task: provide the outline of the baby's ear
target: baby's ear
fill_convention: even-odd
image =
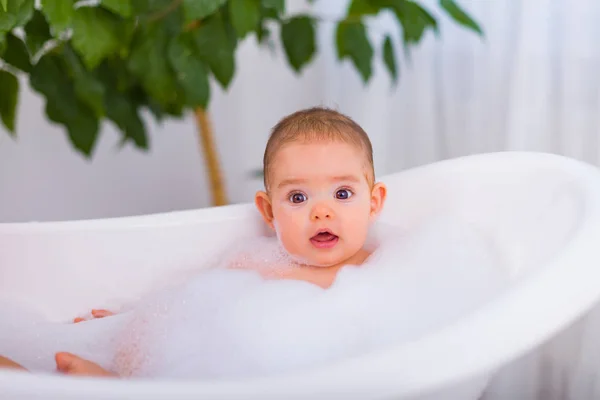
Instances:
[[[263,191],[258,191],[255,196],[255,204],[258,210],[262,216],[265,222],[274,230],[273,219],[273,212],[271,203],[269,197],[267,193]]]
[[[374,185],[371,194],[371,207],[370,214],[371,218],[378,216],[382,210],[387,196],[387,187],[382,183],[378,183]]]

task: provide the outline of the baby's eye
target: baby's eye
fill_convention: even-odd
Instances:
[[[290,196],[289,200],[293,203],[298,204],[303,202],[306,201],[306,197],[304,194],[300,193],[294,193]]]
[[[335,196],[337,200],[338,199],[345,200],[350,198],[353,194],[353,192],[348,189],[341,189],[337,191]]]

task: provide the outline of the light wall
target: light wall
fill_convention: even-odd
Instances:
[[[394,88],[379,58],[383,34],[392,28],[397,45],[400,35],[388,14],[371,23],[376,55],[373,81],[365,86],[349,63],[335,60],[333,23],[321,24],[318,37],[319,57],[300,77],[291,71],[277,42],[274,51],[259,48],[252,39],[244,41],[238,53],[236,78],[226,94],[214,86],[211,112],[231,202],[248,202],[262,183],[250,173],[261,167],[262,153],[270,128],[284,115],[303,107],[321,104],[335,107],[356,119],[369,133],[374,144],[377,174],[384,174],[450,157],[498,150],[530,150],[555,152],[598,164],[600,99],[600,47],[595,40],[600,36],[600,4],[594,0],[533,0],[525,2],[489,2],[466,0],[460,2],[481,22],[486,32],[484,40],[457,26],[439,12],[436,0],[424,1],[441,21],[439,40],[430,33],[407,61],[403,49],[396,47],[401,65],[400,83]],[[42,99],[31,92],[24,81],[19,107],[17,141],[0,131],[0,221],[57,220],[121,216],[210,206],[207,181],[192,117],[158,126],[147,118],[152,150],[146,154],[128,146],[118,150],[119,135],[112,125],[105,124],[92,160],[86,160],[72,150],[62,129],[44,119]],[[347,0],[316,1],[317,13],[332,21],[342,16]],[[305,0],[287,1],[292,13],[307,7]]]

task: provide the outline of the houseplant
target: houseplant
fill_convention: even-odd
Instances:
[[[50,121],[63,126],[73,148],[91,158],[103,121],[111,120],[122,133],[122,143],[131,142],[139,149],[148,149],[145,124],[140,112],[148,109],[158,122],[166,118],[180,118],[188,112],[194,112],[210,177],[214,205],[227,203],[207,108],[210,103],[209,79],[214,79],[226,90],[236,72],[235,53],[239,43],[251,34],[263,43],[277,27],[288,64],[298,74],[313,61],[318,50],[315,37],[319,17],[311,14],[293,15],[287,14],[284,0],[41,0],[37,8],[34,0],[0,0],[0,119],[10,134],[15,136],[17,131],[16,112],[20,89],[17,75],[27,75],[30,87],[46,99],[45,114]],[[365,20],[385,10],[392,12],[401,28],[403,44],[408,47],[417,44],[428,30],[437,32],[438,22],[417,0],[352,0],[343,19],[336,21],[335,44],[339,60],[349,59],[366,84],[372,76],[373,45],[369,39]],[[480,34],[482,28],[452,0],[439,0],[439,6],[457,23]],[[398,80],[398,62],[391,34],[386,34],[382,47],[382,57],[393,81]]]

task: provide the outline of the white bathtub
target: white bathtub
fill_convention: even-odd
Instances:
[[[600,170],[570,159],[548,154],[506,152],[453,159],[383,177],[389,188],[389,199],[381,219],[408,229],[435,214],[452,211],[494,233],[499,246],[505,250],[508,272],[515,278],[509,291],[449,325],[409,343],[401,343],[387,350],[288,375],[240,381],[195,382],[100,380],[0,371],[0,398],[20,400],[47,399],[263,399],[448,399],[478,399],[495,373],[571,326],[576,319],[589,312],[600,299]],[[265,233],[252,204],[216,208],[105,220],[40,223],[0,224],[0,297],[33,306],[52,320],[67,320],[90,309],[132,301],[151,290],[182,279],[197,268],[198,260],[210,256],[235,238]]]

